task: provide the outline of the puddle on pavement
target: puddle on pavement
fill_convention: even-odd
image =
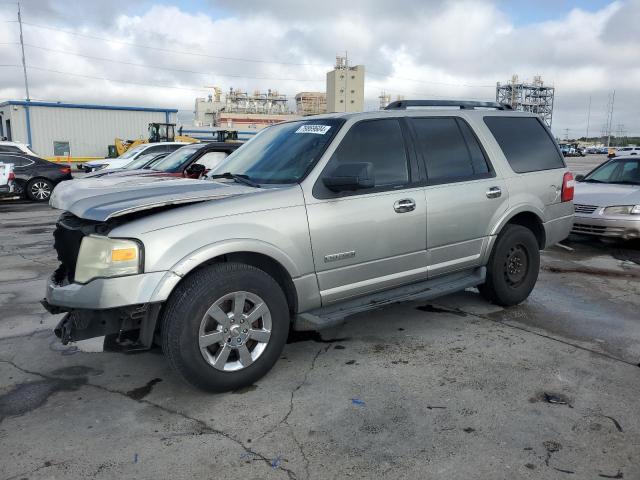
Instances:
[[[74,366],[64,367],[55,370],[51,372],[51,375],[56,376],[95,376],[103,374],[104,372],[103,370],[97,369],[91,367],[80,365],[76,365]]]

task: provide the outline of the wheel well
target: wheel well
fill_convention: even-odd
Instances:
[[[215,257],[200,265],[195,269],[191,271],[188,275],[202,268],[215,263],[226,262],[234,262],[241,263],[253,266],[269,274],[281,287],[285,295],[290,312],[293,316],[297,310],[297,293],[291,277],[285,268],[278,262],[272,258],[266,255],[253,252],[236,252]]]
[[[510,219],[507,224],[514,224],[523,226],[531,230],[534,234],[538,242],[540,249],[544,248],[546,241],[546,234],[541,220],[534,212],[521,212]]]

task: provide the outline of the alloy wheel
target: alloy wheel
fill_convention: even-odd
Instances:
[[[262,298],[255,294],[244,291],[238,291],[226,295],[215,301],[207,311],[201,321],[199,332],[199,347],[204,358],[210,365],[219,370],[228,371],[238,371],[251,365],[262,355],[268,344],[271,335],[272,323],[270,310]]]
[[[49,198],[51,194],[51,190],[50,186],[47,182],[41,181],[36,181],[31,185],[30,189],[30,193],[32,197],[38,200],[45,200]]]

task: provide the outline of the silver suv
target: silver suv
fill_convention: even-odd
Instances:
[[[64,210],[53,237],[61,264],[49,282],[43,304],[52,313],[68,312],[55,331],[63,343],[105,335],[105,347],[126,350],[145,349],[160,343],[171,366],[188,382],[206,391],[226,391],[248,385],[266,374],[279,357],[291,329],[319,329],[341,322],[347,316],[399,301],[429,299],[475,286],[486,299],[506,307],[524,301],[537,282],[540,250],[567,237],[573,221],[573,179],[553,138],[539,118],[495,103],[404,101],[391,104],[385,111],[317,116],[270,126],[235,152],[202,180],[146,176],[75,180],[59,185],[51,197],[51,206]]]

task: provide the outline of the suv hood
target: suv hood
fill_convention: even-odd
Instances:
[[[141,176],[123,177],[111,176],[93,179],[78,179],[58,184],[50,197],[50,205],[54,208],[68,211],[78,217],[89,220],[102,221],[140,211],[171,205],[192,203],[255,192],[255,188],[234,183],[166,177]]]
[[[640,186],[636,185],[605,184],[581,182],[577,182],[575,186],[574,203],[581,204],[599,206],[632,205],[640,204]]]

